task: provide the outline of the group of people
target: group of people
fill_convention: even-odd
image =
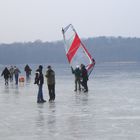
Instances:
[[[83,90],[84,92],[88,92],[88,87],[87,83],[88,79],[88,73],[84,64],[81,64],[79,68],[78,64],[74,70],[71,66],[72,73],[75,75],[75,90],[74,91],[80,90],[79,91]]]
[[[6,66],[2,72],[1,76],[4,76],[5,81],[5,85],[8,85],[9,78],[12,83],[13,79],[13,78],[15,74],[15,84],[18,85],[18,81],[19,73],[21,73],[19,69],[15,66],[14,67],[12,66],[8,69]]]
[[[42,70],[43,70],[43,66],[41,65],[39,65],[38,69],[36,71],[35,75],[35,79],[34,84],[37,84],[38,86],[38,92],[37,99],[37,103],[43,103],[47,101],[45,100],[44,100],[43,96],[43,92],[44,76]],[[50,65],[47,67],[48,69],[46,72],[45,77],[47,78],[47,82],[49,94],[49,100],[50,102],[55,100],[55,73],[52,69]],[[9,85],[8,84],[9,79],[12,83],[13,79],[13,78],[15,74],[15,84],[18,85],[19,77],[19,73],[21,73],[21,72],[16,66],[12,66],[8,69],[9,68],[5,67],[1,74],[1,76],[4,76],[5,81],[5,85]],[[29,78],[31,74],[32,69],[30,68],[28,64],[24,67],[24,71],[26,72],[26,78]]]
[[[71,66],[72,72],[75,76],[75,91],[79,90],[79,91],[83,90],[84,92],[88,92],[88,87],[87,83],[88,79],[88,73],[86,69],[85,65],[81,64],[80,67],[78,65],[74,70]],[[44,66],[40,65],[39,66],[35,73],[35,77],[34,84],[37,84],[38,86],[37,103],[42,103],[46,102],[46,101],[43,96],[43,86],[44,82],[43,67]],[[49,101],[51,102],[55,100],[55,73],[51,66],[49,65],[47,68],[47,70],[45,76],[47,80],[47,83],[49,95]],[[5,81],[5,85],[8,85],[9,78],[11,82],[12,80],[13,82],[13,77],[15,74],[15,84],[18,85],[19,76],[20,70],[15,66],[11,66],[9,70],[6,66],[5,68],[2,72],[1,76],[4,76]],[[31,74],[32,69],[30,68],[28,64],[24,67],[24,71],[26,72],[26,78],[29,78]]]
[[[34,84],[37,84],[38,86],[38,90],[37,103],[43,103],[47,101],[45,99],[44,101],[43,94],[43,90],[42,90],[44,82],[44,77],[42,72],[43,68],[42,64],[41,66],[40,64],[38,68],[36,71],[35,80]],[[55,73],[52,69],[50,65],[47,67],[48,69],[46,72],[45,77],[47,78],[47,82],[49,94],[49,102],[51,102],[55,100]]]
[[[14,66],[11,66],[8,70],[8,66],[7,68],[6,66],[2,72],[1,76],[4,76],[5,81],[5,85],[9,85],[8,84],[9,79],[12,83],[14,75],[15,77],[15,84],[18,85],[19,77],[19,75],[21,72],[18,67]],[[30,78],[29,77],[31,74],[32,69],[30,68],[28,64],[27,64],[24,69],[24,70],[26,73],[26,78]]]

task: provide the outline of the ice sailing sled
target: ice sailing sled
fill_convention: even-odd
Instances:
[[[68,61],[74,70],[78,64],[79,66],[82,64],[84,64],[85,65],[88,72],[88,77],[92,71],[95,64],[95,60],[93,59],[88,51],[84,45],[81,41],[76,31],[72,25],[71,24],[69,25],[64,28],[62,28],[62,32],[65,46],[64,45],[66,53],[66,54]]]

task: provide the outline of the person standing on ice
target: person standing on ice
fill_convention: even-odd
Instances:
[[[24,69],[24,70],[26,73],[26,78],[28,79],[31,74],[32,69],[30,68],[28,64],[27,64]]]
[[[8,80],[10,76],[10,73],[7,67],[6,66],[1,75],[2,76],[4,76],[5,81],[5,85],[8,85]]]
[[[12,65],[9,70],[10,74],[10,80],[12,83],[13,79],[14,71],[14,67]]]
[[[34,84],[37,84],[38,86],[38,92],[37,99],[37,103],[43,103],[47,101],[45,99],[44,101],[43,94],[43,88],[42,90],[44,82],[44,77],[42,72],[43,68],[42,64],[41,66],[40,64],[39,67],[36,71],[36,75]]]
[[[81,64],[81,75],[82,79],[81,83],[84,88],[84,92],[88,92],[88,87],[87,83],[88,79],[88,73],[85,67],[85,65]]]
[[[49,97],[49,101],[54,101],[55,99],[55,73],[52,69],[50,65],[48,66],[48,70],[46,71],[46,75],[45,75],[47,79],[47,82],[49,94],[50,99]]]
[[[15,79],[16,83],[14,84],[18,85],[18,81],[19,73],[21,73],[19,69],[15,66],[14,67],[14,71]]]
[[[75,90],[73,91],[77,91],[77,88],[80,92],[81,90],[81,86],[80,82],[81,76],[81,71],[78,65],[77,65],[75,69],[74,69],[71,67],[72,72],[75,76]],[[77,87],[78,85],[78,89]]]

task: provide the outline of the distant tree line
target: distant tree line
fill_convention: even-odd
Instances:
[[[63,41],[49,42],[43,42],[39,40],[32,42],[19,43],[5,44],[0,44],[0,64],[15,64],[36,63],[45,63],[49,62],[56,63],[66,63],[67,61],[65,53]],[[82,39],[83,42],[91,54],[95,59],[98,62],[127,61],[140,61],[140,38],[136,38],[110,37],[98,37],[94,38]]]

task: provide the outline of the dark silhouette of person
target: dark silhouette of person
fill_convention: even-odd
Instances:
[[[54,101],[55,99],[55,73],[52,69],[50,65],[48,66],[48,70],[46,71],[46,75],[45,75],[47,79],[47,82],[49,94],[50,99],[49,97],[49,101]]]
[[[84,88],[84,92],[88,92],[88,87],[87,83],[88,79],[88,73],[85,67],[85,65],[81,64],[81,75],[82,79],[81,83]]]
[[[36,74],[35,81],[34,83],[38,85],[38,92],[37,99],[37,103],[43,103],[47,101],[45,99],[44,101],[43,94],[43,90],[42,90],[44,82],[44,77],[42,72],[43,66],[41,65],[38,66],[40,67],[36,70]]]
[[[26,76],[28,79],[31,74],[32,69],[30,68],[28,64],[27,64],[24,69],[24,71],[26,72]]]
[[[78,90],[81,91],[81,81],[80,83],[81,77],[81,71],[78,65],[77,65],[75,69],[74,70],[71,66],[72,73],[75,75],[75,90],[73,91],[77,91],[77,87],[78,85]]]
[[[5,85],[8,85],[8,80],[10,77],[10,73],[7,67],[5,67],[5,68],[2,72],[1,76],[4,76],[5,81]]]

